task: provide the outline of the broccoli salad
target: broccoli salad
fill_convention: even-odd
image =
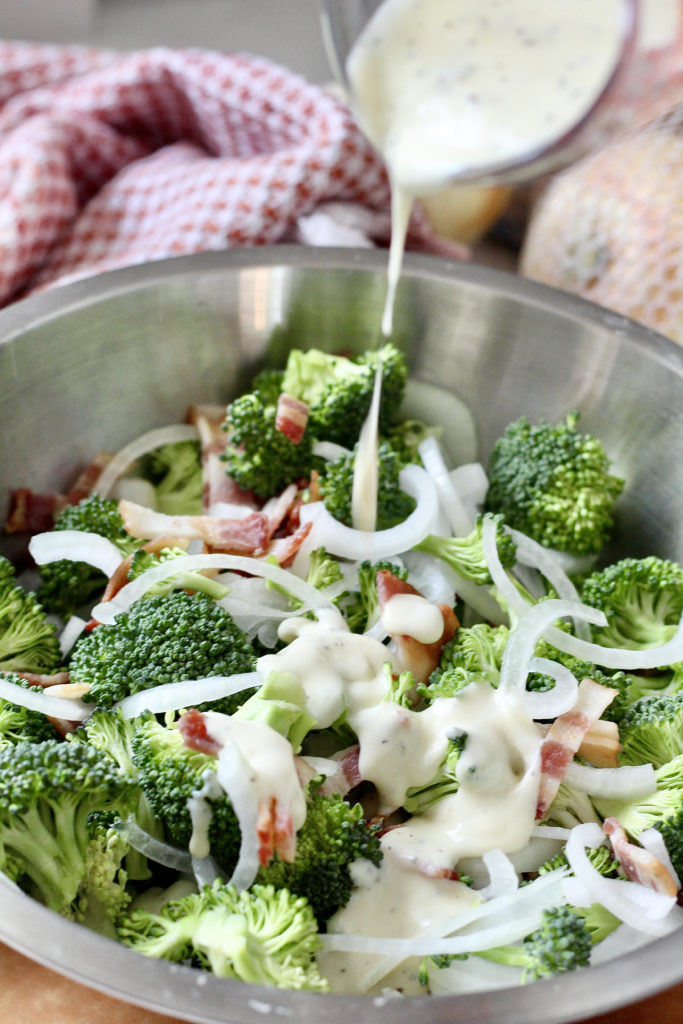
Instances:
[[[99,453],[66,494],[37,495],[25,487],[15,490],[5,531],[30,537],[24,566],[0,557],[0,877],[58,913],[144,954],[246,982],[314,992],[449,994],[514,986],[603,962],[680,928],[683,867],[683,568],[660,556],[605,558],[623,485],[599,439],[582,432],[575,412],[556,423],[513,421],[496,443],[485,467],[464,446],[449,451],[448,426],[467,436],[469,416],[455,397],[439,425],[414,415],[404,356],[391,343],[359,357],[293,350],[284,369],[264,371],[226,408],[191,406],[185,422],[151,430],[115,453]],[[376,490],[358,491],[361,434],[374,401],[378,422]]]

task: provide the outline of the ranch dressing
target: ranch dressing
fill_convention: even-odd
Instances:
[[[362,129],[385,158],[392,186],[392,232],[387,299],[381,326],[385,336],[391,334],[393,301],[400,272],[407,224],[413,199],[430,194],[460,176],[476,179],[494,166],[522,163],[553,144],[586,115],[609,81],[621,54],[626,29],[623,0],[554,0],[544,3],[526,0],[385,0],[369,21],[349,55],[346,66],[353,107]]]

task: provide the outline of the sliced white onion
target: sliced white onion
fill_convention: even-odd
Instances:
[[[93,709],[78,699],[70,699],[51,696],[46,691],[38,692],[24,688],[4,678],[0,678],[0,698],[15,704],[41,713],[47,716],[67,721],[84,721],[91,713]]]
[[[633,650],[605,647],[595,643],[584,641],[555,627],[549,627],[544,634],[544,638],[555,647],[571,656],[609,668],[629,672],[640,670],[667,667],[683,660],[683,615],[674,636],[662,646],[638,650]],[[601,622],[594,622],[595,625],[606,625],[606,619]]]
[[[570,616],[575,618],[579,617],[596,625],[606,625],[606,618],[602,612],[585,605],[560,599],[550,599],[528,608],[524,616],[511,632],[503,655],[499,688],[522,692],[525,688],[529,662],[532,658],[537,641],[542,635],[547,639],[550,632],[549,626],[557,619]],[[552,634],[565,635],[563,631],[555,627]]]
[[[409,465],[402,470],[399,477],[401,488],[418,502],[416,508],[403,522],[387,530],[374,532],[354,530],[335,520],[321,502],[305,504],[300,509],[301,523],[312,522],[313,528],[310,535],[314,547],[324,546],[329,553],[350,559],[375,561],[402,553],[417,545],[429,534],[438,512],[438,501],[435,486],[425,470],[416,465]]]
[[[674,868],[667,848],[662,835],[656,828],[648,828],[639,834],[638,839],[641,846],[655,856],[667,869],[670,873],[677,887],[681,889],[681,880]]]
[[[447,518],[456,536],[466,536],[474,527],[474,520],[468,512],[462,499],[452,480],[445,462],[438,442],[435,437],[429,436],[420,443],[418,450],[425,469],[433,481],[437,491],[440,506]]]
[[[215,882],[223,880],[223,874],[214,859],[210,856],[200,858],[194,857],[191,858],[191,865],[197,886],[200,891],[206,886],[212,887]]]
[[[59,639],[60,652],[63,659],[67,656],[73,647],[76,641],[86,626],[86,621],[82,618],[76,615],[72,615],[68,620],[60,634]]]
[[[118,501],[125,500],[154,510],[158,508],[155,489],[151,481],[135,476],[121,478],[117,481],[110,493],[112,498]]]
[[[450,471],[450,477],[468,511],[473,514],[484,505],[489,484],[486,471],[481,462],[470,462],[458,466]]]
[[[220,699],[263,684],[264,675],[256,671],[228,676],[215,676],[164,684],[140,691],[125,698],[115,705],[124,719],[134,719],[146,711],[158,714],[190,707]]]
[[[347,448],[341,445],[328,441],[318,441],[313,444],[312,452],[314,456],[324,459],[326,461],[335,461],[343,456],[351,455],[351,451]]]
[[[471,410],[465,402],[451,391],[411,377],[407,383],[400,414],[402,419],[419,419],[425,422],[441,424],[442,432],[440,438],[442,447],[452,465],[473,462],[477,457],[477,430]]]
[[[183,873],[190,873],[192,869],[192,858],[188,851],[173,846],[152,836],[140,827],[133,817],[129,817],[122,825],[121,833],[132,848],[157,863]]]
[[[557,553],[546,548],[519,531],[509,528],[505,528],[517,546],[517,557],[520,562],[538,569],[545,576],[560,598],[580,602],[579,593],[557,557]],[[586,622],[579,619],[575,621],[575,632],[581,639],[590,640],[590,628]]]
[[[635,799],[655,792],[657,785],[656,772],[651,764],[622,766],[613,768],[598,768],[573,762],[568,768],[565,774],[566,781],[575,788],[595,797],[624,799]]]
[[[497,592],[513,614],[521,618],[527,613],[531,606],[517,589],[508,575],[500,560],[497,548],[497,523],[492,517],[485,517],[482,524],[482,543],[484,555],[488,569]]]
[[[118,451],[105,467],[95,484],[93,492],[104,498],[109,497],[112,489],[117,480],[142,456],[164,445],[198,439],[198,431],[194,425],[184,424],[174,424],[149,431],[139,436]]]
[[[547,691],[524,691],[524,702],[527,709],[533,718],[537,720],[546,720],[553,719],[571,709],[575,703],[578,689],[578,681],[571,671],[557,662],[547,659],[534,657],[529,660],[527,667],[529,672],[536,672],[549,676],[554,679],[555,684],[553,688]]]
[[[623,922],[640,931],[652,935],[666,934],[671,927],[666,918],[676,907],[676,899],[654,891],[636,882],[605,878],[592,865],[586,853],[586,848],[595,849],[603,843],[605,837],[600,826],[595,823],[584,823],[573,828],[565,849],[569,864],[579,883],[584,885],[590,900],[601,904]]]
[[[489,875],[489,884],[479,892],[484,899],[492,899],[510,892],[513,892],[519,888],[519,876],[509,857],[501,849],[495,849],[484,853],[482,858]]]
[[[217,777],[223,790],[229,798],[238,821],[241,833],[241,842],[238,860],[229,882],[239,891],[247,888],[254,882],[259,868],[257,827],[258,809],[258,793],[253,781],[253,774],[236,743],[230,741],[221,749],[218,759]]]
[[[429,974],[429,990],[432,996],[454,995],[470,993],[487,992],[505,988],[517,988],[522,982],[523,969],[490,961],[479,957],[472,957],[465,960],[456,960],[443,967],[431,970]]]
[[[110,540],[98,534],[79,530],[54,530],[48,532],[34,535],[29,542],[29,552],[38,566],[61,560],[70,560],[88,563],[101,571],[109,578],[123,560],[121,552]]]
[[[532,834],[533,837],[546,838],[565,842],[569,836],[571,831],[570,829],[557,826],[535,825]]]
[[[155,566],[124,586],[111,601],[99,603],[93,610],[93,615],[100,623],[112,623],[118,613],[124,612],[152,586],[179,572],[213,569],[227,569],[267,578],[313,608],[327,607],[329,603],[318,590],[288,571],[268,562],[243,556],[216,553],[188,555],[166,561]]]

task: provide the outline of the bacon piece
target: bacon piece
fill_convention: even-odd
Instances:
[[[109,579],[104,590],[101,601],[110,601],[128,581],[128,575],[135,553],[135,551],[123,559]],[[172,536],[166,536],[162,535],[142,545],[140,550],[153,554],[157,554],[165,548],[179,547],[186,548],[189,542],[185,539]]]
[[[619,754],[621,747],[617,723],[600,719],[592,725],[585,735],[578,751],[580,757],[595,767],[602,768],[611,768],[619,766]]]
[[[294,533],[287,536],[275,539],[270,541],[267,552],[268,556],[274,556],[280,566],[287,568],[291,565],[298,551],[310,532],[313,524],[310,522],[299,527]]]
[[[101,450],[79,475],[72,486],[64,497],[64,505],[76,504],[92,493],[96,483],[104,469],[112,459],[112,454]]]
[[[9,499],[9,513],[3,528],[6,533],[32,533],[47,532],[53,528],[55,515],[63,505],[63,497],[56,493],[38,494],[27,488],[19,488],[10,492]]]
[[[282,433],[295,445],[299,445],[305,433],[308,417],[308,405],[302,401],[286,393],[281,393],[278,399],[275,424],[276,430]]]
[[[426,860],[409,852],[404,853],[391,847],[391,855],[401,862],[403,867],[429,878],[438,879],[445,879],[455,881],[460,881],[460,874],[453,868],[445,865],[437,865]],[[392,831],[395,829],[390,829],[386,831]],[[397,828],[402,827],[399,824]]]
[[[222,748],[221,744],[211,737],[207,729],[205,717],[203,713],[196,709],[190,709],[183,714],[178,722],[178,728],[182,736],[184,744],[190,748],[217,758]]]
[[[227,434],[223,428],[225,417],[225,409],[221,407],[192,406],[188,414],[188,421],[196,426],[199,434],[202,458],[202,509],[208,513],[215,505],[230,505],[247,506],[257,509],[257,502],[253,492],[243,490],[227,474],[221,456],[225,452]]]
[[[426,683],[434,669],[438,666],[443,645],[452,639],[459,625],[458,620],[452,607],[440,603],[439,607],[445,624],[441,637],[433,643],[424,643],[409,635],[399,635],[394,638],[400,663],[403,668],[411,671],[416,681]],[[416,588],[387,570],[380,570],[377,574],[376,579],[380,611],[383,611],[390,599],[397,594],[405,594],[422,596]]]
[[[264,515],[266,515],[269,521],[270,534],[271,538],[288,516],[297,499],[298,489],[296,484],[292,483],[278,496],[269,500],[261,510]]]
[[[271,796],[270,800],[259,802],[257,822],[258,852],[259,862],[263,867],[268,864],[276,851],[283,861],[292,863],[295,857],[296,849],[296,837],[290,812],[277,798]]]
[[[607,818],[603,824],[603,831],[609,838],[615,856],[619,862],[624,873],[629,880],[637,882],[649,889],[673,898],[677,897],[678,887],[668,868],[651,852],[629,841],[622,826],[616,818]]]
[[[570,710],[557,718],[550,727],[540,748],[541,768],[541,775],[536,813],[536,819],[542,819],[546,814],[556,794],[567,770],[586,735],[590,729],[617,695],[619,691],[601,685],[588,678],[584,678],[578,688],[576,702]]]
[[[23,671],[15,673],[32,685],[41,686],[45,688],[55,685],[60,685],[69,683],[70,679],[70,675],[68,671],[63,671],[52,674],[41,674]]]
[[[249,555],[259,555],[266,552],[269,538],[268,517],[259,512],[254,512],[241,519],[220,518],[206,515],[194,516],[169,516],[122,499],[119,508],[126,530],[131,536],[139,538],[157,538],[165,535],[188,539],[200,539],[211,548],[217,551]]]

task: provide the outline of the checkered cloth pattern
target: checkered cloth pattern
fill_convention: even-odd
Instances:
[[[326,201],[348,201],[385,214],[389,207],[389,185],[382,162],[360,132],[346,106],[331,93],[266,60],[252,56],[160,48],[142,52],[124,53],[86,48],[0,43],[0,304],[49,285],[123,266],[194,252],[279,242],[299,219]]]

